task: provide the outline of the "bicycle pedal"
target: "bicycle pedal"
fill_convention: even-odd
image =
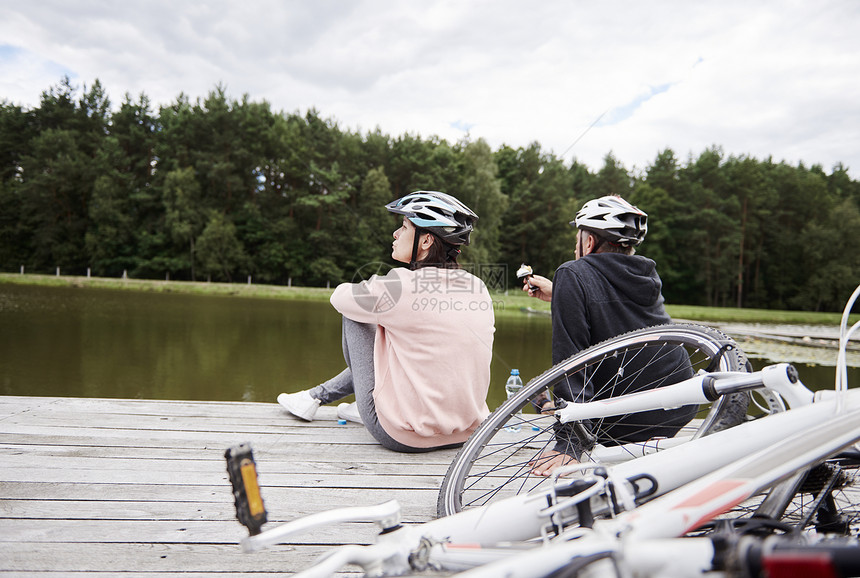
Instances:
[[[267,522],[267,515],[258,483],[256,466],[250,444],[245,443],[227,449],[225,455],[227,470],[233,491],[237,520],[249,529],[249,534],[253,536],[260,533],[262,525]]]

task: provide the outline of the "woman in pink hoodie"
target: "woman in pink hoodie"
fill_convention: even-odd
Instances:
[[[430,191],[417,191],[386,205],[387,210],[403,216],[402,226],[393,233],[392,258],[408,265],[358,283],[341,283],[331,296],[331,303],[343,316],[343,346],[347,369],[317,387],[296,393],[278,395],[278,401],[288,412],[310,422],[318,407],[355,393],[356,403],[338,405],[338,417],[361,422],[382,446],[396,451],[419,452],[462,444],[489,413],[486,403],[494,332],[493,304],[484,282],[458,265],[459,246],[467,244],[477,215],[451,195]]]

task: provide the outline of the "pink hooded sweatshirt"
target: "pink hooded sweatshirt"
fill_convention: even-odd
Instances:
[[[489,413],[486,400],[489,384],[494,332],[494,316],[492,300],[484,283],[466,270],[428,267],[413,271],[396,267],[383,277],[375,276],[359,284],[344,283],[336,288],[330,299],[333,307],[344,316],[357,322],[377,325],[374,354],[375,378],[374,400],[380,423],[387,433],[398,442],[414,447],[424,448],[463,442]]]

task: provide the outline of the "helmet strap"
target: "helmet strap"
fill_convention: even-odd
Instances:
[[[457,246],[444,242],[438,237],[421,228],[415,227],[411,260],[409,264],[409,269],[413,270],[417,269],[419,264],[418,259],[418,253],[421,236],[425,233],[431,234],[434,238],[434,242],[441,242],[445,248],[447,261],[454,262],[461,253],[461,249]]]
[[[409,265],[409,270],[416,270],[418,263],[417,259],[420,240],[420,238],[423,233],[423,229],[421,229],[416,226],[414,229],[413,246],[411,259]]]

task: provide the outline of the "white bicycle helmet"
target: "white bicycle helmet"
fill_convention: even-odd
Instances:
[[[431,232],[450,245],[468,245],[470,241],[470,234],[478,217],[473,211],[451,195],[434,191],[416,191],[386,205],[386,209],[390,212],[403,215],[418,228]]]
[[[586,202],[577,214],[574,221],[569,222],[572,226],[592,232],[614,243],[625,246],[638,246],[643,241],[647,231],[647,214],[617,195],[603,197]]]

